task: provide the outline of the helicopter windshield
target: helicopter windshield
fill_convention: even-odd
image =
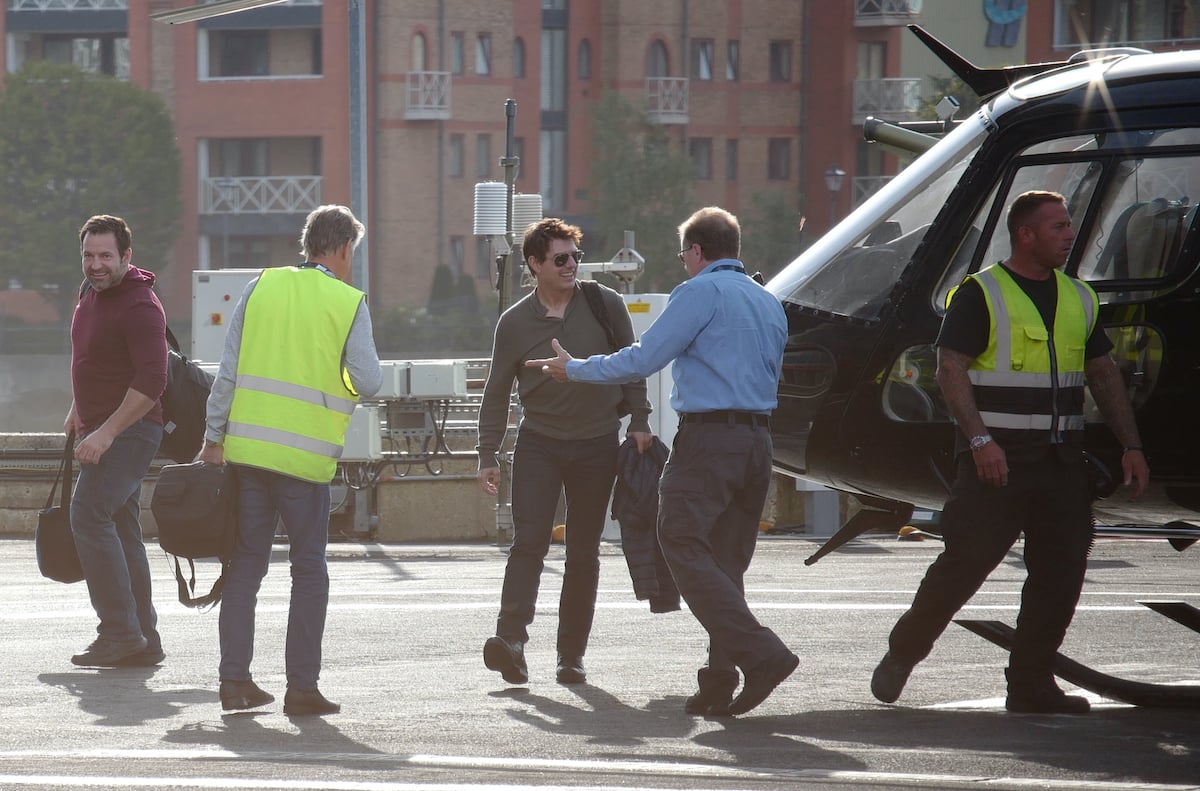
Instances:
[[[835,314],[870,320],[875,318],[928,229],[988,133],[988,120],[982,111],[967,119],[772,279],[767,286],[781,300]]]

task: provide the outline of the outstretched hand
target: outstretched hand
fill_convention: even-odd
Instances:
[[[556,381],[563,382],[568,381],[566,370],[567,363],[575,359],[565,351],[556,339],[552,339],[552,348],[556,354],[556,357],[528,360],[523,364],[527,367],[538,367],[545,373],[553,377]]]

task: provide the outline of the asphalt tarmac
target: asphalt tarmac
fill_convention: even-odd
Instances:
[[[285,544],[278,544],[259,601],[254,678],[281,701],[253,713],[223,713],[217,696],[217,612],[190,611],[177,603],[172,571],[157,545],[149,546],[166,657],[160,668],[80,670],[68,658],[93,640],[95,621],[83,584],[63,585],[39,578],[31,540],[0,541],[0,788],[325,789],[372,791],[544,788],[587,789],[985,788],[990,789],[1200,789],[1200,710],[1137,708],[1092,696],[1093,713],[1083,716],[1012,715],[1004,712],[1004,651],[952,624],[895,705],[880,704],[870,695],[869,680],[892,624],[906,606],[939,544],[875,536],[857,541],[809,568],[802,564],[816,542],[796,537],[763,537],[746,583],[751,608],[801,656],[801,667],[760,707],[739,718],[697,718],[683,713],[704,649],[704,632],[687,611],[657,615],[635,599],[619,544],[603,544],[601,585],[584,686],[555,684],[554,638],[564,550],[550,550],[528,651],[531,683],[513,688],[482,666],[481,645],[493,632],[505,560],[502,546],[330,544],[331,595],[321,689],[344,709],[328,717],[289,718],[282,714],[284,637],[289,583]],[[1085,592],[1062,653],[1104,673],[1151,683],[1200,685],[1200,636],[1136,603],[1144,599],[1171,599],[1200,606],[1200,547],[1179,554],[1163,542],[1108,541],[1093,551]],[[962,616],[1013,623],[1024,573],[1018,548],[965,609]],[[196,571],[205,590],[216,572],[208,561]]]

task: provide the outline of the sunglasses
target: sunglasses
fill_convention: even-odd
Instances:
[[[556,268],[563,268],[571,257],[578,264],[584,259],[584,251],[578,249],[573,251],[561,253],[554,256],[552,260]]]

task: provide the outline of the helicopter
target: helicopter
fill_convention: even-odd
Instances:
[[[772,426],[775,470],[851,495],[862,507],[805,562],[809,565],[866,531],[895,531],[910,521],[915,508],[941,511],[953,477],[954,424],[935,380],[937,336],[949,294],[967,275],[1010,256],[1004,211],[1016,196],[1031,189],[1063,193],[1077,236],[1063,271],[1088,282],[1099,295],[1101,324],[1111,340],[1153,472],[1146,492],[1135,502],[1116,492],[1094,502],[1095,535],[1167,539],[1180,552],[1200,538],[1200,457],[1191,446],[1200,429],[1200,219],[1200,50],[1157,54],[1134,48],[1086,50],[1063,61],[995,68],[977,68],[919,26],[908,26],[980,99],[980,110],[961,120],[952,119],[957,102],[942,100],[938,121],[899,123],[869,118],[863,129],[869,139],[917,157],[902,171],[765,284],[786,308],[788,334]],[[1103,676],[1060,655],[1058,669],[1065,679],[1135,705],[1200,706],[1199,694]],[[1120,471],[1121,448],[1087,395],[1085,448],[1103,469]],[[1012,632],[1001,623],[973,621],[962,625],[1004,647]],[[1177,602],[1158,611],[1200,632],[1200,610]]]

